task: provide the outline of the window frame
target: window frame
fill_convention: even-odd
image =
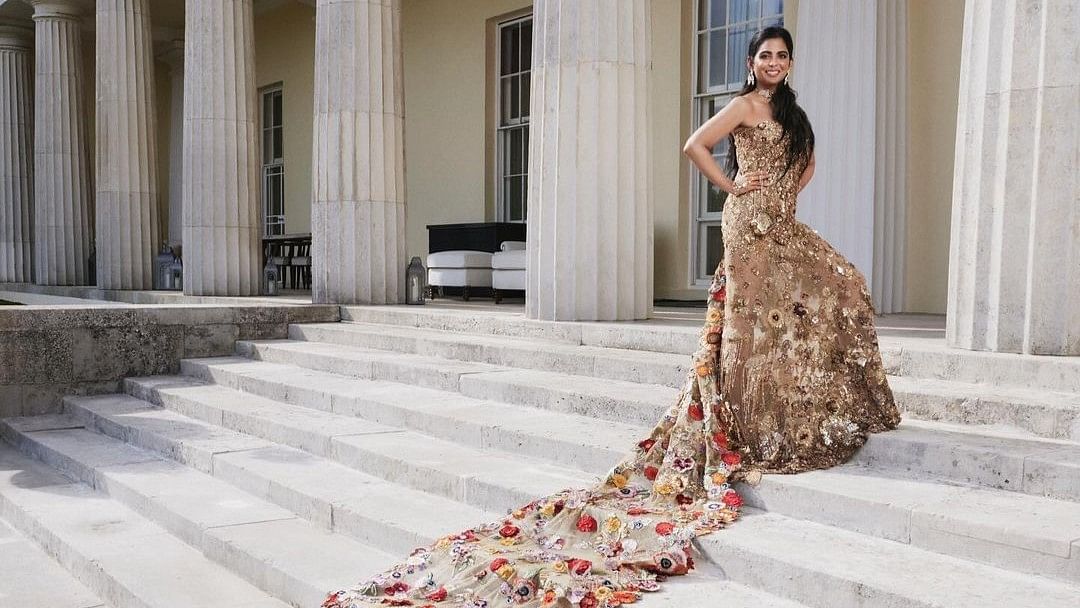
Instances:
[[[524,88],[519,88],[519,116],[504,122],[504,107],[503,82],[508,79],[525,77],[528,81],[529,98],[531,102],[531,63],[527,66],[523,63],[525,44],[518,43],[519,60],[518,71],[511,73],[503,73],[503,33],[506,28],[519,26],[527,21],[532,28],[534,15],[530,13],[498,22],[495,27],[495,101],[494,105],[495,119],[495,199],[496,221],[522,223],[527,222],[527,201],[529,172],[530,104],[522,104]],[[509,147],[515,131],[521,133],[521,173],[510,173],[511,158]],[[520,177],[521,217],[515,219],[508,195],[509,181]],[[531,39],[530,35],[529,52],[531,58]]]
[[[259,89],[260,134],[259,143],[260,171],[260,196],[261,200],[260,211],[263,237],[281,236],[285,234],[286,221],[285,204],[284,105],[283,83],[279,82]],[[268,124],[267,107],[267,99],[270,95],[280,97],[279,125]],[[281,145],[280,156],[276,156],[267,162],[267,137],[272,138],[275,131],[281,131]],[[280,213],[272,213],[270,195],[272,189],[271,180],[278,177],[278,186],[280,190]]]

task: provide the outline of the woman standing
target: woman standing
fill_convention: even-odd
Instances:
[[[772,26],[753,36],[748,52],[749,79],[741,94],[691,136],[683,150],[709,180],[729,193],[723,216],[724,255],[709,292],[707,317],[689,375],[676,403],[603,482],[589,489],[567,490],[533,501],[500,520],[445,537],[414,552],[407,561],[353,589],[331,593],[324,607],[397,606],[491,608],[497,606],[611,608],[636,602],[643,591],[655,591],[664,576],[687,573],[693,566],[690,550],[693,538],[725,527],[736,519],[743,500],[731,485],[740,479],[755,483],[763,472],[789,473],[832,466],[846,460],[871,433],[895,427],[900,422],[879,356],[870,298],[862,275],[815,232],[794,218],[796,196],[814,174],[813,131],[787,83],[794,48],[788,31]],[[712,159],[711,148],[724,137],[730,137],[735,149],[731,180]]]

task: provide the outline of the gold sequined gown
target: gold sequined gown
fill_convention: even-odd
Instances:
[[[788,473],[833,466],[849,458],[870,433],[893,428],[900,422],[879,356],[871,301],[862,275],[821,237],[794,217],[797,186],[803,165],[784,172],[784,141],[779,123],[768,121],[734,131],[739,164],[743,171],[767,169],[775,180],[765,189],[728,199],[723,214],[724,257],[710,286],[706,322],[683,389],[673,406],[609,474],[590,488],[564,490],[509,511],[505,517],[442,538],[430,546],[419,548],[404,562],[354,588],[330,592],[324,607],[417,606],[423,608],[494,608],[499,605],[532,608],[612,608],[639,602],[644,592],[656,591],[666,576],[684,574],[693,568],[691,543],[695,537],[721,529],[736,520],[743,500],[732,485],[752,470]],[[722,605],[723,598],[702,598],[701,605]]]

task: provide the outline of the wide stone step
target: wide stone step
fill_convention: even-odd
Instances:
[[[92,486],[159,525],[180,540],[271,595],[296,606],[317,606],[329,591],[347,586],[390,565],[390,556],[347,537],[318,528],[284,508],[271,504],[220,480],[173,461],[163,460],[155,453],[76,426],[79,422],[68,415],[6,420],[8,436],[15,439],[22,450]]]
[[[727,529],[699,539],[696,543],[707,558],[719,566],[731,580],[823,608],[843,606],[885,608],[983,608],[991,605],[1028,608],[1073,607],[1080,596],[1080,587],[1036,576],[1012,572],[837,528],[769,513],[756,513],[749,509],[746,515]]]
[[[1077,581],[1078,561],[1070,559],[1073,541],[1080,537],[1080,504],[1015,493],[948,485],[925,480],[894,479],[853,466],[795,476],[767,476],[758,489],[744,488],[748,502],[756,507],[853,530],[999,566]],[[305,402],[320,411],[311,411],[310,421],[302,415],[303,407],[285,405],[221,386],[206,385],[189,378],[162,377],[128,380],[129,388],[140,397],[175,410],[209,420],[224,420],[234,428],[277,429],[271,434],[261,429],[254,432],[283,442],[321,446],[328,443],[334,431],[343,432],[360,421],[322,412],[335,406],[333,399]],[[414,410],[407,405],[394,406],[395,392],[383,392],[364,408],[336,408],[386,421],[386,412],[398,406],[407,414],[393,414],[397,421],[424,420],[425,413],[435,419],[434,423],[421,425],[423,433],[475,445],[487,429],[491,435],[502,432],[501,421],[527,420],[519,428],[520,435],[538,438],[517,443],[531,455],[543,457],[547,449],[539,439],[563,435],[574,445],[590,446],[607,457],[585,470],[600,475],[618,460],[619,452],[586,425],[534,418],[529,410],[503,405],[497,415],[486,419],[480,405],[462,407],[453,401],[398,396],[405,405],[419,400],[425,404]],[[313,380],[303,371],[270,364],[239,363],[240,367],[258,372],[288,386],[286,393]],[[624,449],[646,433],[647,428],[627,426],[626,441],[618,447]],[[464,431],[467,425],[481,428]]]
[[[107,605],[122,608],[285,608],[289,605],[271,596],[208,558],[204,554],[176,538],[168,531],[115,500],[80,482],[72,482],[43,464],[19,453],[0,441],[0,511],[11,525],[31,539]],[[40,606],[64,605],[47,603]]]
[[[406,353],[462,361],[484,363],[506,367],[533,369],[651,384],[660,384],[677,387],[681,385],[689,369],[690,357],[686,355],[568,344],[558,341],[501,336],[465,334],[445,331],[361,323],[335,323],[331,324],[294,324],[289,327],[289,339]]]
[[[213,434],[218,452],[204,455],[190,463],[209,461],[213,464],[207,472],[237,488],[271,502],[327,530],[338,532],[391,555],[406,555],[418,546],[429,544],[441,536],[498,518],[490,513],[372,476],[319,456],[288,446],[291,441],[332,456],[337,442],[362,438],[353,424],[352,434],[340,435],[346,431],[324,428],[322,442],[308,442],[312,436],[310,426],[307,438],[296,441],[301,435],[286,419],[275,425],[252,414],[218,413],[214,425],[196,417],[200,414],[216,417],[210,407],[189,417],[123,394],[92,397],[70,397],[64,403],[72,415],[88,426],[111,436],[173,456],[213,449],[199,444],[199,434]],[[237,428],[283,441],[260,448],[245,448],[252,436],[233,429]],[[390,560],[376,560],[377,570],[390,566]],[[247,397],[234,393],[233,400],[243,402]],[[342,420],[344,428],[361,420]],[[385,432],[382,427],[371,430],[376,436]]]
[[[537,401],[563,403],[584,412],[596,400],[612,399],[633,408],[640,422],[647,423],[666,408],[686,378],[688,356],[570,345],[497,336],[480,336],[390,326],[339,324],[291,325],[289,335],[299,341],[238,342],[238,352],[252,358],[370,379],[379,379],[448,390],[458,390],[477,397],[537,406]],[[1047,438],[1080,440],[1080,395],[1047,390],[894,376],[889,380],[898,404],[908,417],[971,424],[1007,425]],[[641,392],[654,398],[655,409],[642,405]],[[574,404],[574,396],[584,392],[589,398],[586,404]],[[601,416],[612,408],[602,404],[595,413]],[[566,380],[557,384],[546,381],[554,376]],[[527,373],[535,371],[559,376]]]
[[[0,518],[0,571],[3,575],[0,579],[0,606],[11,607],[31,607],[62,606],[66,608],[106,608],[105,604],[61,567],[38,547]]]
[[[578,345],[688,355],[696,350],[700,324],[671,319],[672,315],[660,310],[654,311],[657,318],[644,322],[552,322],[525,319],[520,312],[472,309],[456,310],[402,306],[342,306],[342,320],[476,334],[510,336],[527,339],[536,338]],[[891,335],[883,331],[878,339],[888,374],[997,385],[1009,385],[1080,394],[1080,358],[981,352],[946,347],[942,339]]]
[[[872,435],[853,461],[878,469],[1069,500],[1080,501],[1080,447],[1077,443],[998,433],[980,427],[908,420],[897,431]],[[678,397],[672,388],[612,381],[598,382],[594,379],[535,370],[514,370],[461,375],[461,393],[479,399],[604,419],[605,423],[583,422],[582,428],[590,433],[616,422],[630,426],[645,427],[655,422]],[[355,380],[336,374],[281,364],[247,362],[239,358],[183,360],[181,367],[184,373],[261,396],[294,404],[364,416],[373,408],[394,406],[410,389],[388,382],[357,385]],[[563,462],[574,466],[577,457],[584,457],[577,466],[596,471],[613,462],[629,446],[612,436],[606,444],[611,450],[607,454],[579,448]],[[418,425],[416,429],[437,434],[449,432]],[[527,433],[529,425],[515,428],[517,438]],[[412,424],[409,418],[396,420],[392,424]],[[619,433],[633,435],[633,430],[623,426]],[[431,396],[432,408],[440,400]]]

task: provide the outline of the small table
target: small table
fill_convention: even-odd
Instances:
[[[263,268],[268,259],[275,258],[279,261],[279,276],[282,284],[292,289],[303,289],[310,288],[311,280],[311,249],[312,237],[311,233],[294,233],[293,234],[262,236],[262,256]]]

